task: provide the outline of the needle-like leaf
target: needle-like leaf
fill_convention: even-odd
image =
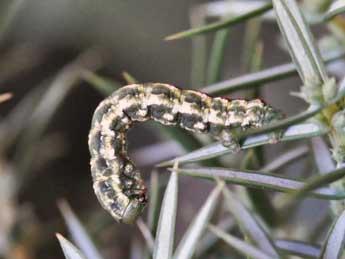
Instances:
[[[333,224],[329,231],[329,233],[324,243],[321,254],[320,258],[323,259],[335,259],[340,258],[343,253],[344,249],[345,237],[345,211],[343,211]]]
[[[257,188],[289,193],[303,188],[306,185],[303,181],[273,174],[259,172],[246,170],[239,170],[223,168],[207,167],[199,167],[197,168],[180,168],[176,171],[185,175],[212,180],[215,178],[219,178],[227,182]],[[318,188],[314,187],[309,191],[304,192],[305,195],[308,195],[322,199],[327,199],[336,200],[345,198],[345,192],[338,191],[328,187]],[[328,174],[322,177],[327,177],[327,184],[332,176],[333,181],[338,179],[344,175],[344,169],[339,169],[332,174]],[[310,182],[319,181],[319,175],[314,178]],[[321,183],[320,186],[324,186],[324,182]]]
[[[215,226],[211,225],[209,227],[210,231],[211,231],[220,238],[222,239],[233,248],[243,255],[258,259],[269,259],[278,258],[273,256],[272,256],[251,245],[229,234],[228,234],[221,229]]]
[[[150,191],[149,198],[150,196],[148,208],[147,224],[152,234],[156,231],[156,227],[158,215],[159,203],[159,176],[156,170],[152,170],[154,171],[151,173],[150,186]]]
[[[145,240],[147,246],[152,253],[154,245],[154,240],[150,230],[149,228],[141,218],[139,218],[136,223]]]
[[[125,71],[122,73],[122,75],[127,83],[128,84],[136,84],[138,82],[132,75]]]
[[[109,79],[103,76],[98,75],[92,71],[84,70],[81,74],[82,79],[89,83],[97,90],[105,96],[107,96],[111,94],[111,93],[122,86],[119,83]]]
[[[197,246],[199,242],[200,238],[208,224],[211,217],[213,213],[217,203],[219,195],[224,185],[217,185],[214,189],[210,194],[203,206],[200,210],[197,216],[193,220],[180,242],[175,253],[174,258],[177,259],[188,259],[192,257]]]
[[[221,143],[214,143],[209,145],[173,159],[174,160],[164,161],[156,166],[161,167],[172,165],[176,160],[181,164],[193,162],[200,161],[224,155],[233,153],[233,150],[223,146]],[[284,133],[283,137],[280,141],[282,142],[308,138],[325,134],[327,132],[326,129],[319,124],[311,123],[303,123],[305,124],[300,124],[289,127]],[[258,136],[250,137],[246,138],[242,144],[241,149],[243,150],[262,145],[271,143],[270,136],[264,134]]]
[[[261,250],[274,258],[279,258],[279,253],[272,239],[271,238],[254,216],[254,212],[250,212],[241,202],[238,198],[234,197],[234,193],[229,190],[228,188],[224,188],[223,191],[227,208],[234,217],[239,226],[240,226],[241,230],[246,237]]]
[[[259,7],[242,14],[241,15],[222,20],[217,22],[206,25],[201,27],[195,28],[178,33],[166,37],[166,40],[174,40],[198,35],[214,31],[228,27],[232,25],[237,24],[244,21],[248,19],[262,14],[272,9],[272,4],[273,3],[269,2],[263,4]]]
[[[214,247],[218,241],[218,237],[213,234],[210,232],[206,232],[203,236],[199,241],[198,247],[196,251],[195,256],[197,258],[202,258],[203,254]],[[227,232],[236,225],[236,224],[233,218],[229,217],[227,217],[227,218],[221,221],[217,226],[224,231]]]
[[[225,57],[224,52],[226,47],[229,40],[229,31],[228,29],[224,29],[217,32],[215,36],[209,61],[208,68],[208,72],[207,83],[210,84],[214,83],[220,80],[221,76],[221,69],[224,58]]]
[[[253,88],[258,87],[265,83],[274,82],[293,76],[297,74],[296,66],[292,63],[280,65],[270,68],[265,69],[257,72],[247,74],[234,78],[222,81],[205,87],[200,90],[213,95],[223,95],[228,94],[235,91]],[[324,62],[329,63],[340,59],[344,57],[345,53],[342,49],[338,51],[335,51],[324,56]],[[272,86],[279,86],[279,84],[272,84]]]
[[[57,237],[64,254],[66,259],[86,259],[86,257],[80,252],[78,248],[77,248],[69,241],[61,235],[60,234],[56,234],[56,238]]]
[[[176,216],[177,204],[178,184],[177,163],[176,163],[174,167],[175,172],[171,173],[170,179],[165,192],[161,208],[157,231],[153,253],[153,259],[167,258],[171,258],[174,243],[175,227]]]
[[[270,171],[274,171],[301,157],[306,155],[307,154],[309,150],[307,146],[302,146],[298,147],[283,153],[284,154],[280,155],[273,159],[267,164],[262,168],[259,170],[265,172]]]
[[[82,224],[66,201],[62,201],[58,204],[61,212],[66,223],[70,234],[71,234],[72,238],[77,245],[85,255],[89,258],[94,258],[101,259],[103,258],[87,233],[87,232]]]
[[[297,197],[299,200],[303,197],[316,190],[325,189],[321,187],[323,187],[329,184],[333,183],[337,181],[345,176],[345,168],[339,168],[335,170],[326,174],[320,175],[318,175],[309,180],[305,181],[304,186],[301,188],[292,193],[285,205],[285,206],[289,206],[297,200]]]
[[[305,84],[315,84],[320,86],[328,80],[327,72],[321,59],[319,51],[314,42],[314,39],[304,18],[295,0],[273,0],[273,4],[279,26],[283,36],[289,48],[290,53],[297,67],[297,69],[302,79]]]
[[[320,174],[325,174],[334,170],[335,169],[335,165],[330,152],[329,149],[324,141],[321,137],[316,137],[318,138],[314,138],[311,140],[313,153],[314,155],[314,159]]]
[[[294,255],[298,256],[302,258],[319,258],[320,252],[320,247],[316,245],[311,244],[299,241],[293,240],[292,240],[279,239],[275,241],[276,246],[283,252],[290,255]]]
[[[320,246],[296,240],[280,239],[276,239],[278,240],[274,240],[276,246],[282,253],[290,255],[295,255],[304,258],[318,258],[321,252],[320,250]],[[203,239],[201,239],[199,249],[197,254],[197,258],[202,258],[204,253],[212,247],[219,241],[219,237],[209,232],[204,235]],[[232,218],[228,218],[222,221],[221,223],[217,225],[218,228],[223,230],[224,232],[228,232],[234,225],[234,221]]]

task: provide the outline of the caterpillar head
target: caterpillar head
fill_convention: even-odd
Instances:
[[[143,202],[138,199],[135,199],[131,200],[124,210],[124,212],[122,216],[121,221],[127,224],[131,224],[135,222],[140,215],[141,215],[144,208],[146,204],[146,202]]]
[[[101,204],[111,215],[116,221],[128,224],[133,224],[141,214],[147,203],[146,191],[145,193],[143,190],[141,195],[137,194],[137,195],[126,196],[126,194],[122,193],[118,193],[115,198],[110,198],[105,194],[98,191],[100,190],[95,190],[97,197]]]

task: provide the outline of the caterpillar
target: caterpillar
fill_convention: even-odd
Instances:
[[[280,113],[259,99],[247,101],[241,99],[231,100],[221,97],[213,98],[204,93],[192,90],[183,90],[171,85],[159,83],[148,83],[146,84],[134,84],[125,86],[119,89],[99,104],[94,113],[88,141],[91,158],[90,162],[93,181],[93,187],[96,195],[102,207],[112,215],[118,222],[133,223],[141,213],[147,202],[146,188],[139,172],[127,154],[127,132],[134,122],[141,122],[149,120],[157,121],[165,125],[175,125],[192,132],[209,134],[214,138],[221,141],[224,146],[239,146],[234,136],[233,132],[250,128],[259,127],[281,117]]]

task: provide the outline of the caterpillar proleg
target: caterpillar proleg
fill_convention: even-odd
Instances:
[[[88,142],[91,155],[91,167],[94,191],[101,205],[118,221],[129,223],[133,223],[141,213],[147,202],[146,188],[138,170],[127,155],[127,132],[133,123],[149,120],[154,120],[166,125],[174,125],[196,133],[207,133],[227,146],[239,145],[234,138],[232,132],[249,128],[255,128],[260,127],[272,121],[280,118],[281,114],[268,105],[258,99],[248,101],[244,100],[230,100],[226,98],[218,97],[213,98],[204,93],[192,90],[183,90],[171,85],[159,83],[149,83],[147,84],[135,84],[124,86],[102,101],[95,110]]]

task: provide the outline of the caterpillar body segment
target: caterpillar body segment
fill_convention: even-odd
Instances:
[[[93,180],[93,188],[100,203],[116,220],[132,224],[141,213],[147,202],[146,188],[138,170],[127,155],[127,132],[133,123],[148,120],[154,120],[166,125],[174,125],[193,132],[209,134],[216,139],[221,141],[226,146],[239,145],[232,136],[232,132],[253,127],[259,127],[279,118],[280,114],[258,99],[249,101],[243,100],[231,100],[219,97],[213,98],[203,93],[192,90],[182,90],[171,85],[158,83],[150,83],[148,84],[134,84],[125,86],[119,89],[99,104],[95,111],[89,136],[89,146],[91,157],[91,168]]]

